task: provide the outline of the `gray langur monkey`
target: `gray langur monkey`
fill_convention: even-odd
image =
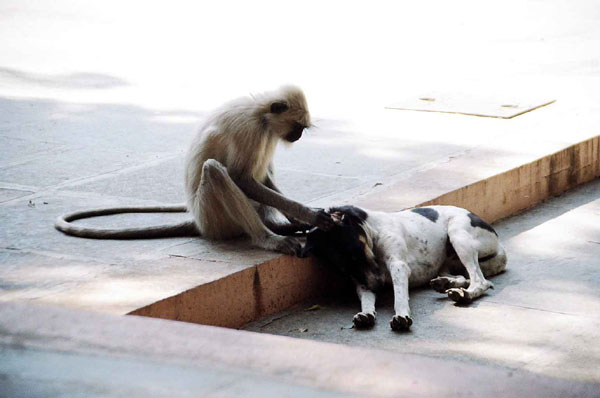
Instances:
[[[313,209],[284,197],[275,185],[273,159],[278,142],[292,143],[300,139],[305,128],[311,125],[310,116],[304,94],[298,87],[284,86],[278,90],[231,101],[209,115],[193,141],[186,160],[185,173],[187,205],[126,207],[91,210],[72,213],[59,217],[55,225],[58,230],[70,235],[87,238],[106,239],[131,239],[199,235],[211,239],[227,239],[247,233],[255,246],[288,254],[299,254],[301,245],[298,239],[290,235],[314,226],[327,230],[334,226],[331,217],[322,209]],[[119,229],[102,229],[85,227],[69,223],[77,219],[122,213],[155,212],[183,212],[190,211],[194,219],[179,224],[150,227]]]

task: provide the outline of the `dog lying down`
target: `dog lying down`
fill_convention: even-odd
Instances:
[[[373,327],[376,318],[375,303],[375,291],[389,282],[393,283],[395,316],[390,321],[391,328],[396,331],[407,331],[411,325],[408,288],[428,284],[439,293],[447,293],[450,299],[459,303],[467,303],[483,295],[485,291],[494,285],[485,278],[505,271],[507,256],[494,229],[479,217],[465,209],[451,206],[435,206],[423,207],[392,213],[367,211],[351,205],[328,209],[337,226],[327,232],[316,228],[309,232],[302,256],[308,256],[312,254],[337,268],[353,280],[361,303],[361,311],[354,316],[353,321],[356,328]]]

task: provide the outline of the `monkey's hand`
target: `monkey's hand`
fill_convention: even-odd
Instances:
[[[312,211],[310,224],[319,228],[326,231],[332,229],[335,225],[334,221],[331,217],[331,215],[321,208],[314,208],[310,210]]]
[[[329,230],[335,225],[330,215],[323,209],[318,208],[312,209],[292,200],[291,200],[251,178],[232,177],[237,186],[251,199],[266,205],[274,207],[286,214],[290,214],[295,218],[324,230]]]

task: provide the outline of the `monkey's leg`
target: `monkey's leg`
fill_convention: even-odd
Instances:
[[[251,202],[237,186],[229,175],[226,168],[216,160],[208,159],[203,166],[201,180],[197,195],[200,230],[203,236],[210,238],[223,238],[230,237],[240,230],[249,235],[256,246],[269,250],[274,250],[289,254],[295,254],[299,252],[301,247],[300,242],[296,238],[279,236],[270,231],[262,222]]]

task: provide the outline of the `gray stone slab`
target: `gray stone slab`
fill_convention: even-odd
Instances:
[[[126,198],[136,198],[156,201],[164,203],[181,203],[185,202],[184,183],[184,153],[180,155],[142,168],[136,168],[92,179],[87,179],[67,187],[68,191],[80,191]]]
[[[97,311],[124,314],[164,298],[172,296],[205,283],[224,277],[253,265],[251,256],[244,256],[244,251],[234,251],[239,257],[220,256],[218,251],[211,252],[208,259],[198,258],[191,259],[165,253],[160,258],[107,260],[102,258],[87,257],[65,254],[66,250],[61,253],[0,249],[0,301],[25,300],[31,302],[50,303],[75,308],[81,308]]]
[[[600,312],[600,292],[597,287],[600,282],[599,258],[600,254],[600,232],[598,215],[600,214],[600,179],[583,188],[549,201],[543,205],[516,218],[498,224],[499,231],[508,230],[506,248],[511,255],[510,262],[519,267],[517,273],[510,272],[502,276],[503,286],[493,300],[508,305],[517,305],[550,311],[587,316],[597,316]],[[520,226],[523,230],[520,234],[514,228]]]
[[[73,180],[100,175],[147,162],[154,162],[167,156],[183,156],[191,138],[195,133],[201,114],[188,112],[150,111],[135,106],[119,105],[85,105],[46,100],[0,98],[0,139],[3,143],[0,164],[0,181],[34,186],[49,187]],[[186,117],[183,123],[169,121],[178,117]]]
[[[72,181],[118,171],[141,163],[159,160],[160,155],[130,151],[100,151],[91,146],[84,149],[74,149],[55,153],[43,154],[21,164],[0,168],[0,181],[4,182],[48,188]]]
[[[321,174],[283,168],[277,171],[277,184],[280,190],[287,196],[302,203],[307,203],[315,201],[333,194],[348,191],[353,189],[359,185],[368,182],[369,178],[366,176],[349,177],[340,175],[333,175]]]
[[[386,350],[355,347],[176,322],[138,317],[118,317],[50,306],[26,305],[22,303],[0,303],[0,350],[3,360],[0,364],[0,392],[13,396],[30,396],[60,394],[72,396],[162,396],[165,392],[179,397],[179,391],[211,396],[323,396],[338,395],[389,397],[443,397],[488,396],[519,397],[527,396],[560,397],[571,395],[579,397],[594,397],[598,385],[536,375],[528,371],[497,369],[445,359],[428,358]]]
[[[62,153],[67,147],[46,141],[34,141],[22,138],[19,138],[18,129],[9,136],[0,133],[0,167],[5,167],[13,165],[25,163],[32,160],[37,156],[51,152],[56,153]]]
[[[0,396],[17,398],[78,397],[84,398],[93,397],[190,397],[206,396],[235,397],[239,396],[260,398],[273,397],[314,397],[319,398],[352,396],[346,394],[286,383],[271,377],[258,375],[235,369],[221,369],[203,365],[187,365],[165,364],[155,361],[149,361],[145,358],[115,358],[108,355],[78,355],[54,351],[34,349],[26,350],[2,346],[0,353],[3,359],[0,365]]]
[[[42,99],[21,99],[0,97],[0,136],[16,137],[31,141],[37,141],[38,147],[41,142],[93,149],[102,153],[111,150],[164,153],[177,151],[186,149],[191,138],[195,133],[202,114],[193,112],[154,111],[131,105],[105,104],[84,104]],[[179,117],[184,122],[173,122]]]
[[[214,242],[198,238],[184,238],[141,240],[91,240],[67,236],[54,229],[53,224],[58,214],[92,207],[150,203],[140,199],[117,198],[85,193],[64,192],[59,194],[14,200],[9,204],[4,204],[0,217],[0,224],[7,227],[0,229],[0,301],[23,300],[60,304],[66,306],[123,314],[194,287],[218,279],[277,257],[277,253],[268,252],[251,247],[247,239],[238,239],[222,242]],[[179,222],[190,217],[186,214],[136,214],[96,218],[83,221],[86,225],[117,228]]]
[[[595,342],[600,336],[600,294],[597,287],[600,282],[599,258],[600,252],[600,211],[600,179],[560,197],[552,199],[528,212],[497,224],[496,228],[506,247],[509,259],[508,272],[492,278],[496,288],[468,307],[456,305],[445,296],[429,290],[420,289],[411,292],[411,306],[414,323],[410,333],[399,334],[391,332],[388,322],[394,314],[391,293],[388,289],[377,301],[377,325],[372,330],[358,331],[350,328],[353,315],[360,309],[358,299],[351,295],[341,300],[314,300],[294,309],[247,325],[247,330],[367,347],[480,363],[512,369],[525,369],[541,374],[564,378],[600,382],[600,350]],[[306,311],[314,303],[323,307],[315,311]]]
[[[0,268],[0,300],[5,301],[16,299],[36,300],[67,290],[72,289],[83,282],[97,278],[101,273],[109,271],[110,265],[77,259],[58,258],[23,252],[18,250],[10,250],[2,249],[0,253],[2,264]]]
[[[252,246],[250,239],[246,238],[237,239],[222,241],[214,241],[199,239],[192,239],[187,242],[172,246],[165,250],[170,256],[180,256],[193,259],[209,261],[255,264],[259,264],[280,256],[280,254],[263,250]]]
[[[0,188],[0,203],[8,201],[20,197],[29,195],[33,193],[33,191],[20,190],[14,189]]]
[[[409,133],[404,134],[394,133],[394,128],[389,125],[381,126],[375,131],[365,132],[358,126],[334,120],[324,120],[321,127],[314,131],[310,131],[290,149],[282,148],[276,153],[275,164],[286,169],[331,176],[359,178],[370,181],[392,176],[406,170],[422,165],[427,162],[451,155],[471,147],[471,145],[457,145],[450,142],[438,142],[434,145],[427,140],[437,133],[433,131],[419,131],[420,138],[429,137],[423,141]]]
[[[9,204],[5,204],[0,215],[0,224],[6,226],[0,230],[0,247],[9,247],[21,250],[40,251],[46,251],[67,256],[79,256],[112,262],[132,260],[138,258],[156,258],[165,254],[159,254],[160,250],[178,243],[185,242],[186,238],[131,241],[99,240],[82,239],[67,236],[54,229],[54,221],[59,215],[74,211],[92,207],[110,206],[134,204],[119,198],[80,196],[49,195],[31,199],[17,199]],[[142,224],[155,222],[160,224],[167,223],[171,220],[175,222],[185,218],[185,214],[174,213],[167,215],[158,215],[148,214],[148,217],[130,216],[97,218],[86,221],[91,225],[109,225],[119,227],[135,225],[133,219]]]

